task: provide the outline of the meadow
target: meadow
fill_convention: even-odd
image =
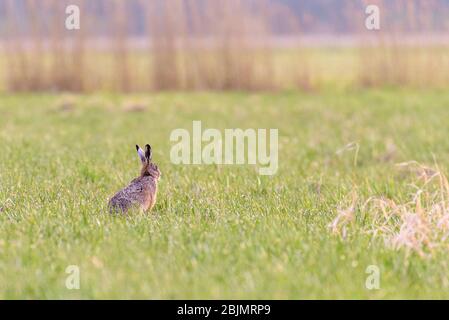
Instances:
[[[413,160],[445,173],[449,162],[449,92],[437,89],[383,89],[326,90],[319,92],[282,91],[269,93],[213,92],[166,92],[147,94],[1,94],[0,102],[0,298],[82,299],[129,298],[147,299],[166,298],[334,299],[353,298],[448,298],[449,286],[447,244],[444,237],[436,239],[438,246],[423,245],[422,249],[407,245],[392,246],[379,223],[378,209],[361,205],[369,198],[378,197],[406,205],[411,202],[419,182],[416,172],[396,165]],[[279,169],[275,176],[259,176],[255,166],[175,165],[170,162],[170,132],[177,128],[191,129],[193,120],[200,120],[206,128],[279,128]],[[128,216],[111,216],[107,210],[108,198],[139,174],[139,162],[134,147],[135,143],[153,145],[153,159],[162,171],[157,204],[150,214],[135,212]],[[80,290],[66,289],[66,268],[71,265],[80,266]],[[380,289],[368,290],[365,285],[369,265],[380,268]],[[335,219],[352,206],[350,220],[345,226]],[[418,213],[432,215],[432,205],[426,197]],[[392,217],[395,230],[401,227],[401,218]],[[367,232],[374,229],[379,230],[377,235]]]

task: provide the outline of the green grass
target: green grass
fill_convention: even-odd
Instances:
[[[338,205],[355,187],[362,196],[383,195],[403,201],[409,199],[409,179],[399,174],[395,162],[413,160],[432,165],[434,156],[444,172],[449,164],[449,93],[441,91],[402,91],[385,90],[344,93],[335,91],[319,94],[280,93],[276,94],[174,93],[132,96],[90,95],[70,97],[74,109],[63,111],[58,107],[66,98],[54,95],[4,95],[0,97],[0,206],[4,207],[0,215],[0,298],[296,298],[449,298],[448,254],[438,254],[426,259],[417,255],[389,249],[384,243],[361,233],[344,240],[332,235],[327,226],[335,216]],[[177,127],[191,130],[192,120],[202,120],[204,128],[279,128],[279,169],[275,177],[259,176],[253,166],[177,166],[170,163],[170,132]],[[154,151],[153,159],[162,170],[158,201],[152,213],[122,217],[110,216],[106,211],[108,198],[139,174],[139,162],[133,146],[150,142]],[[65,268],[70,265],[78,265],[81,273],[81,290],[67,290]],[[377,264],[381,271],[380,290],[365,289],[366,267]],[[397,146],[393,161],[380,161],[390,140]],[[356,160],[353,150],[337,155],[336,151],[352,141],[361,146]],[[126,112],[123,106],[135,101],[148,106],[145,112]]]

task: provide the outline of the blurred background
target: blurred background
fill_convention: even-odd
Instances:
[[[90,92],[95,91],[140,92],[167,90],[301,90],[312,91],[329,87],[346,88],[369,87],[408,87],[445,88],[449,83],[449,0],[229,0],[223,1],[201,0],[0,0],[0,92],[52,91]],[[72,4],[78,5],[81,13],[81,27],[78,31],[65,29],[66,7]],[[369,30],[365,27],[366,5],[377,4],[380,9],[380,30]]]

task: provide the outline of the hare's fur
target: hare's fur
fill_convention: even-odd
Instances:
[[[139,208],[144,211],[151,210],[155,204],[157,196],[158,186],[158,182],[161,174],[157,165],[151,162],[151,147],[147,144],[147,150],[143,158],[143,152],[137,145],[137,149],[141,157],[142,167],[140,176],[131,181],[129,185],[115,194],[109,201],[109,208],[111,212],[125,213],[132,208]]]

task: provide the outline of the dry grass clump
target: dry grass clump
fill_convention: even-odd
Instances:
[[[371,197],[364,201],[358,201],[359,197],[355,191],[351,192],[349,204],[346,198],[343,202],[347,205],[342,205],[337,211],[337,215],[329,226],[332,233],[346,239],[350,231],[360,231],[375,238],[382,238],[387,247],[395,250],[404,249],[409,253],[415,252],[423,257],[432,256],[438,249],[449,248],[449,244],[447,240],[449,236],[449,183],[446,177],[438,168],[430,168],[413,161],[399,164],[400,168],[415,175],[415,182],[410,185],[413,191],[409,201],[404,203],[383,197]],[[365,216],[364,223],[357,225],[357,214]]]
[[[335,219],[329,224],[329,228],[334,235],[340,235],[344,240],[347,236],[348,232],[348,228],[355,220],[355,213],[357,202],[358,197],[357,192],[353,191],[348,198],[350,199],[350,205],[339,206],[337,209],[337,215]]]

